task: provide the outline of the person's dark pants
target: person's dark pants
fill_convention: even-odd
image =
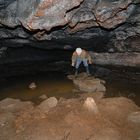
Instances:
[[[89,75],[90,74],[88,64],[88,60],[86,59],[77,58],[75,66],[76,70],[75,75],[79,74],[78,73],[78,69],[81,63],[83,63],[83,64],[86,69],[86,73]]]

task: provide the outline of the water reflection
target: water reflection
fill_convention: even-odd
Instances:
[[[68,80],[66,76],[64,73],[50,72],[46,74],[41,74],[30,76],[29,75],[18,77],[12,77],[0,82],[0,100],[1,100],[8,97],[13,98],[15,98],[23,100],[30,100],[37,103],[41,100],[38,98],[42,95],[46,95],[48,97],[54,96],[58,98],[62,97],[67,98],[78,97],[76,96],[80,93],[74,92],[74,86],[72,82],[73,81]],[[114,97],[123,96],[131,99],[134,100],[136,104],[140,106],[140,88],[139,83],[133,83],[133,81],[125,80],[116,80],[116,81],[112,79],[113,80],[106,81],[106,87],[107,89],[105,97]],[[28,87],[31,82],[35,82],[37,86],[37,88],[32,90]]]
[[[18,77],[8,78],[5,82],[1,83],[0,90],[0,100],[1,100],[8,97],[13,98],[17,98],[23,100],[30,100],[34,101],[38,100],[41,95],[46,95],[47,97],[54,96],[58,98],[61,97],[69,98],[74,96],[73,89],[74,88],[72,82],[65,77],[64,74],[60,73],[50,73],[48,74],[42,74],[31,76],[27,75],[27,76]],[[37,88],[31,90],[30,88],[29,90],[29,85],[31,82],[35,82],[37,86]]]

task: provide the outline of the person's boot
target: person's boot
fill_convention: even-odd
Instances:
[[[88,76],[92,76],[91,75],[89,71],[89,67],[87,65],[86,70],[86,72]]]
[[[75,77],[79,76],[78,75],[78,69],[76,69],[75,72]]]

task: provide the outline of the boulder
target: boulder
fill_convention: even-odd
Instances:
[[[48,97],[44,94],[39,97],[39,98],[43,100],[47,99]]]
[[[36,89],[37,85],[33,82],[31,84],[30,82],[29,89]]]
[[[55,97],[51,97],[42,102],[41,103],[38,107],[42,112],[46,113],[52,108],[56,106],[57,106],[58,101]]]

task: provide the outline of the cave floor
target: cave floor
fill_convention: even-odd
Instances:
[[[135,83],[126,81],[122,83],[119,81],[106,81],[105,85],[107,89],[105,96],[110,98],[103,98],[103,92],[87,93],[79,92],[75,87],[71,81],[67,79],[67,76],[63,73],[53,72],[49,73],[49,71],[47,74],[31,75],[15,77],[10,77],[2,81],[1,82],[0,92],[1,96],[0,107],[0,139],[3,140],[70,140],[138,140],[140,137],[140,122],[139,118],[140,114],[140,107],[135,104],[131,99],[133,99],[137,104],[138,98],[139,86]],[[99,112],[95,113],[89,111],[84,108],[83,105],[87,97],[93,97],[98,108]],[[53,107],[46,112],[47,108],[46,104],[50,99],[50,103]],[[34,82],[37,88],[31,89],[29,88],[30,84]],[[47,99],[41,99],[40,96],[44,98],[45,97],[40,95],[45,95]],[[55,105],[56,101],[57,100],[57,105]],[[57,99],[54,99],[55,96]],[[51,98],[53,95],[53,99]]]

